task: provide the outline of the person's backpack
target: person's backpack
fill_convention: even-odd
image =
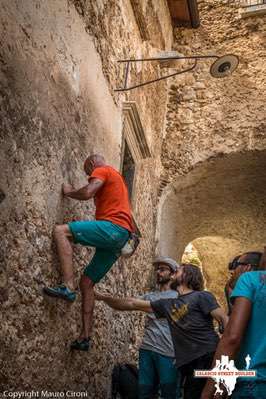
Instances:
[[[137,367],[131,364],[125,364],[118,364],[114,366],[112,374],[112,399],[119,399],[117,398],[126,399],[138,399],[138,371]]]

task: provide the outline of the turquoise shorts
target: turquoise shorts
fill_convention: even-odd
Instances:
[[[84,274],[91,279],[94,283],[98,283],[110,269],[111,267],[119,257],[121,249],[125,244],[129,237],[129,231],[122,227],[107,221],[76,221],[68,224],[73,237],[74,242],[86,246],[96,247],[95,253],[92,259],[85,269]]]

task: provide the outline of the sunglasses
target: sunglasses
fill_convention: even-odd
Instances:
[[[242,265],[250,265],[250,262],[235,262],[236,267]]]

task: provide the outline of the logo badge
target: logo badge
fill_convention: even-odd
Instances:
[[[223,394],[223,390],[220,388],[222,384],[230,396],[235,388],[238,377],[247,378],[256,377],[256,370],[249,370],[251,359],[250,355],[247,355],[245,359],[246,363],[246,370],[239,370],[235,367],[234,360],[229,360],[229,357],[223,355],[221,360],[216,360],[216,366],[211,370],[194,370],[194,376],[200,378],[212,378],[215,382],[215,386],[216,390],[215,394],[219,393]]]

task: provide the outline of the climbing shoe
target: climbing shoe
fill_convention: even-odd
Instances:
[[[81,340],[78,340],[78,339],[72,342],[70,346],[71,350],[88,351],[90,346],[90,338],[85,338]]]
[[[48,296],[61,298],[71,302],[75,301],[76,297],[76,293],[64,285],[63,284],[55,287],[44,287],[43,290],[44,294],[48,295]]]

